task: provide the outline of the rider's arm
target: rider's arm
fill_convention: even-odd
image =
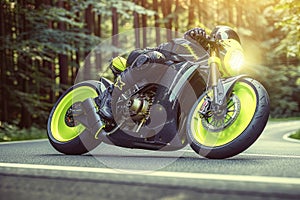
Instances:
[[[139,49],[132,51],[128,57],[127,62],[127,66],[130,67],[135,68],[133,67],[138,67],[147,63],[164,63],[166,60],[166,56],[162,53],[156,48],[147,48],[142,50],[140,49]]]

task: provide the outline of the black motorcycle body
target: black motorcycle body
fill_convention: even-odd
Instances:
[[[80,154],[87,153],[102,142],[120,147],[162,151],[170,151],[182,149],[188,144],[199,154],[208,158],[227,158],[238,154],[252,145],[262,132],[267,122],[269,114],[269,96],[261,84],[245,75],[223,76],[220,69],[221,65],[218,61],[219,57],[217,45],[218,41],[212,41],[211,50],[207,51],[200,47],[198,61],[181,60],[174,56],[167,65],[153,64],[138,69],[126,70],[113,82],[103,77],[98,81],[91,80],[78,83],[66,91],[60,98],[52,110],[48,122],[48,136],[53,148],[65,154]],[[101,118],[95,99],[112,85],[114,85],[111,102],[113,121]],[[248,98],[252,99],[249,108],[249,117],[247,114]]]

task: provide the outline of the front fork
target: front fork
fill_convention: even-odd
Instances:
[[[245,75],[241,75],[225,79],[221,79],[221,77],[218,69],[221,67],[221,63],[222,65],[220,58],[217,56],[215,48],[210,53],[210,57],[208,61],[209,67],[209,80],[207,84],[208,84],[207,97],[203,105],[200,110],[200,113],[205,117],[209,117],[213,115],[219,119],[221,119],[226,116],[227,112],[227,98],[228,100],[231,96],[232,92],[234,86],[238,81],[247,77],[249,77]]]
[[[219,70],[218,70],[221,65],[221,61],[219,57],[216,55],[216,51],[215,50],[211,50],[210,55],[211,55],[208,61],[209,67],[209,82],[207,83],[210,87],[212,91],[211,108],[214,113],[216,113],[223,114],[219,112],[224,112],[224,111],[226,107],[226,97],[223,83],[222,83],[220,75]]]

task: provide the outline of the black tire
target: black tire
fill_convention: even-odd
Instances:
[[[206,130],[208,126],[204,125],[203,119],[196,121],[195,114],[199,108],[201,102],[205,95],[201,96],[191,109],[187,122],[187,134],[190,145],[195,152],[207,158],[214,159],[222,159],[234,156],[244,151],[256,141],[264,129],[269,118],[270,108],[269,97],[264,87],[256,80],[246,78],[238,81],[235,85],[238,91],[238,88],[237,84],[240,85],[240,91],[236,95],[240,104],[241,111],[237,114],[235,119],[221,130],[216,130],[214,133]],[[254,113],[250,115],[245,115],[245,109],[251,105],[246,105],[247,100],[240,101],[241,94],[247,94],[244,92],[250,90],[253,98],[256,102],[252,109]],[[220,139],[221,135],[216,135],[224,132],[231,135],[231,132],[235,134],[234,138],[224,142]],[[214,144],[209,137],[216,139]],[[242,87],[248,88],[242,92]],[[246,127],[239,131],[242,125]],[[204,131],[207,135],[202,138]],[[201,129],[196,125],[201,124]],[[233,95],[235,92],[235,87],[233,90]],[[194,130],[203,130],[198,132]],[[210,136],[214,134],[217,136]],[[240,120],[244,120],[245,117],[245,122]],[[228,136],[229,139],[232,136]],[[250,121],[246,123],[247,120]]]
[[[78,100],[82,101],[86,99],[91,97],[95,97],[105,90],[104,84],[98,81],[87,81],[81,82],[69,88],[58,100],[55,104],[50,113],[47,125],[47,132],[48,138],[52,146],[58,151],[65,154],[72,155],[78,155],[86,153],[93,149],[102,142],[98,140],[89,132],[80,125],[68,126],[65,121],[66,114],[66,110]]]

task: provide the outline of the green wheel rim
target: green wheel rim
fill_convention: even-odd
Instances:
[[[51,131],[52,135],[57,141],[62,142],[66,142],[70,141],[75,138],[82,133],[85,129],[85,127],[81,124],[76,125],[78,126],[71,127],[67,126],[65,122],[65,116],[67,111],[73,104],[77,102],[81,102],[88,98],[94,98],[98,96],[98,95],[97,91],[93,88],[88,86],[79,86],[70,91],[61,99],[54,111],[51,122]]]
[[[198,112],[204,101],[204,99],[201,100],[194,111],[191,122],[191,129],[193,136],[196,141],[202,145],[209,147],[215,147],[224,145],[236,139],[239,135],[240,136],[250,123],[254,115],[256,109],[257,103],[256,93],[252,87],[248,84],[244,82],[237,82],[233,89],[233,94],[239,99],[240,103],[240,111],[236,118],[230,125],[219,131],[215,132],[210,131],[205,128],[202,123],[202,119]]]

